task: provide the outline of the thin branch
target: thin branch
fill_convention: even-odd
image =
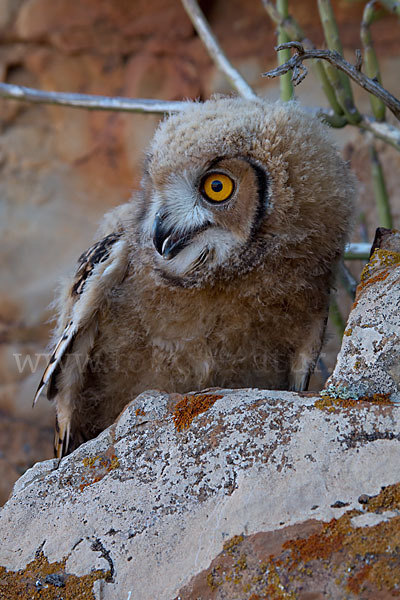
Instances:
[[[345,264],[342,259],[339,264],[339,277],[342,284],[353,301],[354,301],[356,293],[357,284],[356,280]]]
[[[188,101],[167,101],[148,99],[136,99],[67,93],[47,92],[16,85],[0,83],[0,98],[43,104],[57,105],[92,110],[114,111],[155,114],[178,113],[186,107]],[[400,151],[400,130],[385,122],[377,122],[367,116],[363,116],[362,120],[357,126],[370,132],[376,137],[391,145]],[[335,127],[343,127],[347,122],[335,122],[336,115],[331,111],[316,108],[312,111]]]
[[[368,261],[370,253],[371,245],[370,243],[350,243],[346,245],[344,257],[345,260],[363,260]]]
[[[256,99],[257,96],[250,86],[233,66],[228,59],[221,48],[196,0],[182,0],[182,3],[198,34],[205,46],[211,58],[228,79],[235,90],[243,97],[249,99]]]
[[[399,151],[400,151],[400,130],[390,124],[386,122],[378,122],[371,118],[367,116],[363,115],[362,119],[357,125],[364,130],[370,132],[377,138],[382,140],[391,145]]]
[[[370,143],[369,149],[371,162],[371,173],[375,198],[379,219],[379,226],[390,229],[394,228],[392,219],[389,199],[382,166],[377,152],[374,143]]]
[[[12,84],[0,83],[0,98],[24,101],[33,103],[48,104],[66,106],[76,108],[84,108],[92,110],[120,111],[142,113],[174,113],[183,110],[187,103],[183,101],[167,101],[148,99],[137,99],[118,97],[113,97],[79,94],[73,93],[47,92]]]
[[[261,0],[269,16],[274,23],[278,26],[284,29],[291,40],[304,41],[305,36],[303,31],[296,21],[289,15],[283,18],[279,11],[272,0]]]
[[[293,70],[293,83],[296,85],[300,80],[304,79],[307,69],[302,63],[306,59],[320,58],[327,61],[338,69],[346,74],[365,90],[380,98],[396,117],[400,121],[400,101],[378,83],[357,70],[354,66],[345,60],[339,53],[335,51],[314,49],[310,50],[305,50],[300,42],[291,42],[277,46],[274,50],[279,51],[286,48],[295,48],[297,51],[286,63],[262,75],[271,78],[286,74],[289,70]]]
[[[288,73],[280,78],[280,96],[282,101],[288,101],[293,99],[293,94],[294,92],[290,74]],[[276,7],[283,21],[288,18],[288,0],[277,0]],[[286,43],[290,41],[290,39],[287,33],[283,27],[279,24],[278,29],[278,44]],[[290,59],[290,48],[277,53],[278,55],[278,65],[284,64],[288,60]]]
[[[392,146],[397,150],[400,151],[400,130],[387,122],[379,122],[368,116],[362,115],[362,120],[355,126],[373,134],[377,138],[387,143]],[[321,119],[334,128],[341,128],[349,124],[344,116],[337,115],[334,111],[321,108],[312,108],[314,109],[309,109]]]
[[[381,78],[378,60],[376,54],[373,43],[370,27],[373,22],[376,21],[379,14],[376,9],[376,0],[370,0],[366,5],[363,12],[363,16],[361,24],[360,35],[363,46],[365,59],[365,71],[367,76],[381,84]],[[385,106],[383,102],[374,95],[370,95],[370,101],[372,110],[375,117],[378,121],[384,121],[385,117]]]
[[[345,330],[346,324],[344,319],[340,311],[337,301],[335,297],[331,297],[329,309],[329,317],[332,323],[335,328],[339,338],[341,340],[343,336]]]

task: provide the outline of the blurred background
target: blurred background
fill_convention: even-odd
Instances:
[[[32,398],[45,365],[52,315],[50,306],[59,278],[72,272],[77,258],[91,243],[102,213],[127,200],[139,185],[143,155],[160,117],[156,115],[113,113],[23,103],[0,99],[0,225],[1,229],[0,346],[0,504],[6,500],[15,480],[34,462],[52,457],[53,408],[43,396],[33,411]],[[213,64],[179,0],[79,0],[0,0],[0,81],[46,90],[176,100],[188,98],[207,99],[212,93],[232,93],[229,84]],[[260,78],[260,74],[276,66],[276,29],[260,0],[207,0],[199,3],[226,54],[260,96],[279,99],[279,81]],[[356,126],[333,130],[344,155],[355,171],[359,182],[359,209],[353,241],[372,241],[379,222],[372,184],[368,140]],[[400,97],[400,22],[387,12],[371,29],[381,68],[383,85],[396,96]],[[333,0],[333,4],[346,58],[355,63],[354,50],[360,47],[360,24],[366,1]],[[400,155],[395,149],[379,140],[376,144],[383,168],[395,226],[400,220]],[[325,47],[316,1],[289,2],[290,12],[317,47]],[[327,101],[312,71],[294,92],[304,105],[327,107]],[[330,324],[322,358],[328,370],[332,369],[341,339],[336,329]],[[371,114],[367,93],[353,86],[357,106],[361,113]],[[344,319],[352,301],[340,287],[337,299]],[[317,372],[311,386],[317,390],[323,385],[324,373]],[[346,263],[356,277],[360,275],[361,261]]]

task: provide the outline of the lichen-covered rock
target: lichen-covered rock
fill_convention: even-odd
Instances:
[[[342,345],[333,374],[327,381],[325,393],[332,398],[358,399],[364,397],[372,398],[385,397],[394,402],[400,402],[400,365],[399,360],[400,326],[399,294],[400,284],[400,233],[379,228],[374,252],[362,273],[354,304],[347,323]]]
[[[31,598],[38,589],[46,590],[46,598],[80,598],[150,600],[236,598],[301,598],[304,590],[313,590],[316,597],[346,598],[379,598],[400,587],[399,538],[400,492],[396,485],[399,479],[400,445],[399,440],[400,408],[388,402],[377,404],[361,402],[349,407],[325,407],[320,398],[305,394],[255,390],[210,390],[185,397],[146,391],[127,407],[115,424],[66,458],[39,463],[18,480],[10,499],[0,512],[0,590],[6,600]]]

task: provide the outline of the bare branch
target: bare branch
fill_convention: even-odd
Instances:
[[[212,32],[196,0],[182,0],[182,3],[198,34],[205,46],[210,56],[217,66],[226,76],[235,90],[243,97],[249,99],[256,99],[257,96],[250,86],[233,66],[228,59],[221,48],[216,38]]]
[[[396,148],[400,152],[400,130],[395,127],[387,122],[379,122],[367,116],[363,115],[362,120],[358,123],[358,127],[362,128],[363,130],[371,132],[375,137],[382,140]]]
[[[284,64],[262,75],[265,77],[273,78],[284,74],[291,70],[299,69],[304,60],[316,58],[325,60],[346,74],[365,90],[380,98],[396,117],[400,121],[400,101],[378,83],[357,70],[354,66],[345,60],[338,52],[329,50],[311,49],[304,50],[303,46],[298,42],[291,42],[277,46],[274,50],[279,51],[286,48],[296,48],[297,52]],[[296,79],[293,83],[296,84]]]
[[[167,101],[148,99],[136,99],[77,94],[69,93],[47,92],[16,85],[0,83],[0,98],[44,104],[56,105],[93,110],[116,111],[155,114],[162,114],[180,112],[188,103],[184,101]],[[362,121],[357,125],[363,129],[372,133],[378,138],[400,150],[400,130],[385,122],[378,122],[364,115]],[[330,122],[334,113],[318,108],[312,110],[322,118]]]
[[[66,106],[76,108],[84,108],[92,110],[120,111],[142,113],[173,113],[181,111],[187,104],[187,102],[181,101],[167,101],[148,99],[137,99],[118,97],[111,97],[71,93],[47,92],[12,84],[0,83],[0,98],[39,103]]]
[[[365,115],[361,115],[362,119],[355,125],[358,127],[373,134],[377,138],[387,143],[400,151],[400,130],[386,121],[382,122],[376,121],[375,119]],[[323,109],[321,108],[308,108],[320,118],[335,128],[340,128],[346,126],[348,123],[345,118],[338,115],[332,110]]]
[[[345,260],[368,260],[370,254],[371,244],[367,243],[350,243],[346,245],[344,257]]]

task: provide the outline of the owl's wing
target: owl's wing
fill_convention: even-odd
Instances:
[[[96,316],[111,289],[123,280],[127,270],[128,262],[128,243],[122,238],[120,233],[112,233],[93,245],[79,258],[77,271],[69,291],[63,316],[64,330],[54,349],[40,382],[32,404],[35,404],[44,388],[48,385],[48,398],[53,399],[56,395],[58,400],[64,398],[64,411],[58,410],[55,445],[56,454],[60,457],[66,453],[69,443],[71,410],[67,410],[70,404],[67,390],[62,389],[63,382],[60,376],[63,359],[72,351],[75,341],[91,328],[96,320]],[[94,336],[87,334],[87,343],[83,346],[87,355],[94,345]]]

